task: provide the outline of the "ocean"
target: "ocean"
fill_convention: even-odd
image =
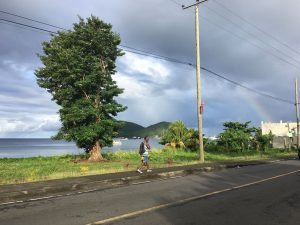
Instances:
[[[84,153],[84,149],[80,149],[72,142],[56,141],[49,139],[0,139],[0,158],[21,158],[43,156],[50,156],[70,154],[79,154]],[[121,151],[138,151],[139,145],[142,141],[141,139],[130,139],[126,140],[116,139],[117,144],[112,147],[107,147],[103,148],[103,152],[112,151],[110,152]],[[163,146],[159,144],[159,139],[150,139],[150,143],[153,148],[162,148]]]

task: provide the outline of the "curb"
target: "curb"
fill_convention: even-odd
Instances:
[[[77,183],[67,182],[65,184],[57,186],[52,185],[52,186],[47,185],[40,188],[35,188],[13,191],[2,191],[0,185],[0,205],[6,205],[10,204],[23,202],[34,201],[58,197],[67,196],[91,192],[103,190],[118,187],[148,183],[152,181],[159,180],[163,180],[172,178],[176,178],[198,173],[218,171],[233,168],[266,164],[275,162],[271,160],[267,160],[263,161],[249,161],[233,162],[218,164],[199,164],[199,167],[195,168],[180,169],[180,167],[176,170],[175,166],[173,171],[162,172],[139,175],[130,176],[112,179],[97,180],[88,182]],[[295,159],[293,158],[284,158],[275,160],[276,161],[281,161]]]

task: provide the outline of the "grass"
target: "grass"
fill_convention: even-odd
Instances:
[[[17,158],[4,158],[0,159],[0,185],[7,184],[22,183],[46,180],[90,175],[126,171],[131,171],[136,169],[140,162],[139,154],[135,151],[127,152],[105,153],[105,158],[110,160],[108,162],[87,164],[83,163],[74,163],[77,159],[77,161],[85,159],[86,155],[71,155],[47,157]],[[151,152],[150,159],[151,167],[154,168],[184,165],[194,164],[198,163],[198,154],[195,152],[185,151],[180,149],[178,150],[154,150]],[[256,160],[289,156],[296,156],[296,151],[288,151],[272,149],[262,153],[254,151],[247,151],[240,153],[205,152],[205,157],[207,162],[233,161]]]

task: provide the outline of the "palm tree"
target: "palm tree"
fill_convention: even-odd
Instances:
[[[193,138],[195,131],[192,129],[188,129],[183,122],[184,121],[177,121],[173,123],[172,123],[164,133],[162,139],[161,143],[163,144],[167,144],[172,147],[180,148],[184,148],[186,147],[188,143],[190,143],[192,138]]]

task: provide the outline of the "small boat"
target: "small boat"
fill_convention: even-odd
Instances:
[[[122,142],[119,140],[114,140],[113,143],[114,146],[122,145]]]

